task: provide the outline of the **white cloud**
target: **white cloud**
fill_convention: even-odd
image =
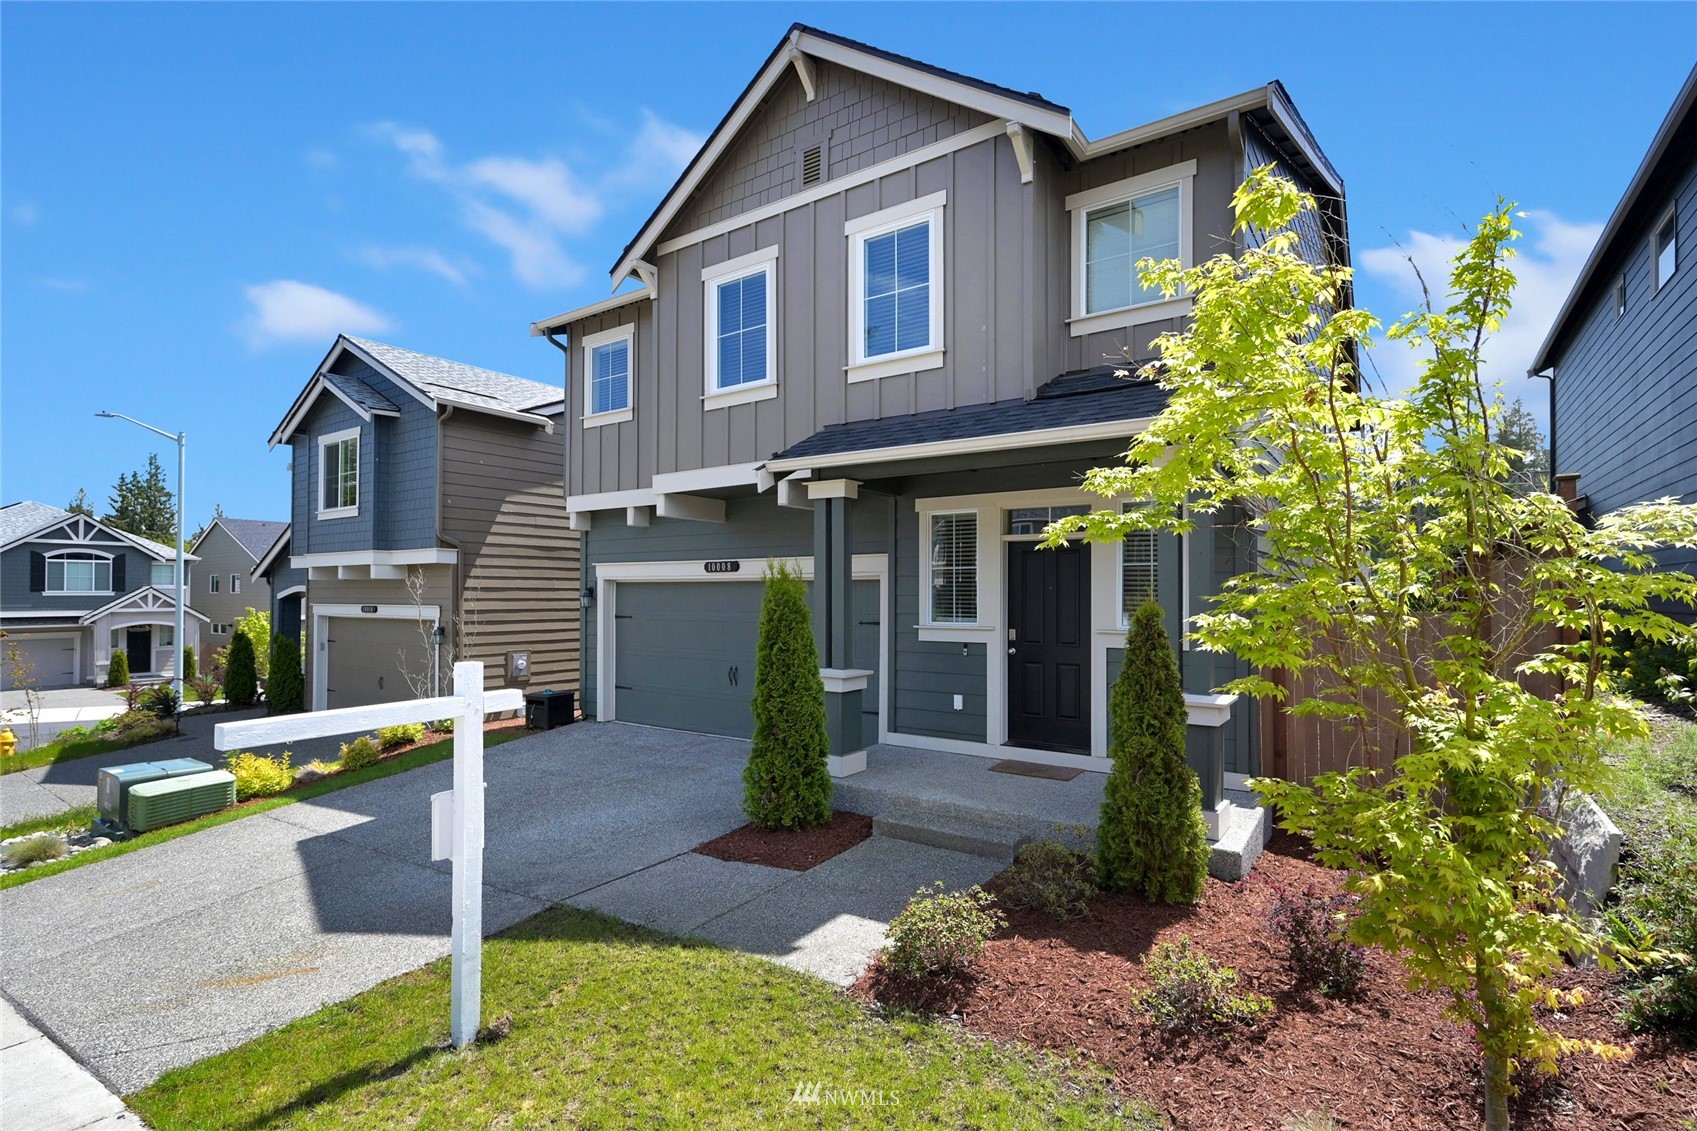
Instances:
[[[22,226],[32,226],[37,223],[40,217],[39,208],[33,202],[24,201],[17,204],[12,210],[13,219]]]
[[[1549,211],[1530,211],[1515,221],[1526,237],[1515,244],[1518,254],[1510,265],[1518,280],[1511,310],[1498,333],[1486,343],[1483,352],[1485,378],[1502,382],[1505,400],[1520,398],[1546,428],[1548,386],[1541,380],[1527,377],[1526,372],[1602,229],[1602,223],[1570,222]],[[1394,312],[1415,308],[1422,300],[1421,285],[1410,265],[1411,258],[1431,291],[1434,306],[1444,306],[1451,260],[1464,244],[1462,235],[1439,235],[1415,230],[1398,241],[1401,245],[1365,249],[1356,256],[1359,270],[1393,291],[1399,303]],[[1416,379],[1422,356],[1398,343],[1381,341],[1370,354],[1378,375],[1392,391],[1407,390]],[[1393,312],[1377,311],[1383,318]]]
[[[347,296],[310,284],[294,280],[276,280],[249,286],[244,291],[252,309],[237,328],[255,349],[292,341],[325,342],[339,333],[378,333],[387,330],[391,324],[385,315]]]
[[[383,122],[367,127],[367,134],[405,156],[410,174],[443,187],[454,197],[466,226],[506,252],[513,276],[536,289],[576,285],[586,272],[567,250],[568,239],[589,233],[608,211],[609,201],[624,205],[624,194],[665,185],[680,170],[701,144],[701,137],[644,110],[642,124],[623,149],[617,164],[588,177],[559,157],[488,155],[459,164],[448,159],[444,144],[430,131]]]
[[[458,286],[467,286],[468,276],[477,272],[476,265],[463,261],[452,261],[435,249],[424,247],[387,248],[369,245],[360,249],[357,255],[359,261],[378,270],[387,270],[396,267],[410,267],[434,274]]]

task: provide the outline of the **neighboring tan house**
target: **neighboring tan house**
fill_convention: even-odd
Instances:
[[[37,689],[105,684],[112,653],[125,651],[133,680],[166,678],[174,674],[175,548],[108,527],[97,520],[40,503],[23,500],[0,508],[0,624],[8,651],[15,650],[29,664]],[[198,649],[206,617],[191,607],[184,611],[185,643]],[[195,570],[190,569],[186,580],[192,584]],[[10,687],[10,674],[0,680]]]
[[[190,591],[189,606],[208,617],[207,646],[212,652],[229,646],[234,623],[250,608],[269,612],[272,600],[269,581],[251,576],[256,564],[288,526],[285,522],[223,518],[214,519],[189,548],[200,559]]]
[[[1669,495],[1697,503],[1697,71],[1694,67],[1617,206],[1536,356],[1531,372],[1551,378],[1551,465],[1558,490],[1593,516]],[[1697,574],[1697,548],[1660,551],[1658,558],[1665,567]]]
[[[276,620],[306,637],[303,660],[310,710],[413,698],[416,690],[448,685],[452,660],[476,659],[486,663],[486,687],[575,689],[578,676],[578,537],[568,529],[562,485],[562,391],[556,387],[345,335],[338,338],[269,440],[292,447],[292,522],[253,568],[282,595],[303,584],[298,606]]]
[[[1142,255],[1194,262],[1244,246],[1232,236],[1231,194],[1250,168],[1272,162],[1324,202],[1301,236],[1315,259],[1347,261],[1344,187],[1279,83],[1091,140],[1061,105],[798,25],[787,34],[620,257],[611,277],[640,287],[533,325],[566,353],[569,511],[584,540],[584,704],[596,718],[748,736],[763,571],[770,558],[795,558],[810,580],[831,724],[833,773],[853,773],[873,742],[1107,770],[1108,691],[1121,657],[1128,608],[1153,591],[1175,635],[1227,578],[1253,566],[1253,541],[1233,515],[1202,517],[1190,536],[1139,535],[1121,544],[1038,551],[1039,531],[1057,515],[1108,503],[1077,489],[1083,471],[1115,461],[1166,400],[1153,382],[1114,374],[1152,356],[1151,339],[1183,325],[1190,303],[1142,290],[1134,270]],[[1221,704],[1206,693],[1242,669],[1232,659],[1184,649],[1180,657],[1196,720],[1225,712],[1226,770],[1243,775],[1259,769],[1253,703]]]

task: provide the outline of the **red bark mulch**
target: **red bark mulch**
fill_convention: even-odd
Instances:
[[[693,852],[727,861],[757,864],[796,871],[808,870],[844,852],[871,836],[872,817],[848,812],[835,812],[826,824],[812,829],[788,830],[763,830],[748,824],[696,847]]]
[[[1243,884],[1209,881],[1204,902],[1195,909],[1146,904],[1135,897],[1101,894],[1091,899],[1091,916],[1062,923],[1035,911],[1008,910],[1010,924],[992,940],[971,977],[953,990],[920,990],[873,967],[850,990],[862,999],[954,1014],[968,1030],[999,1040],[1018,1039],[1065,1054],[1082,1053],[1112,1069],[1121,1087],[1160,1106],[1175,1126],[1193,1129],[1281,1129],[1293,1116],[1327,1114],[1338,1128],[1394,1128],[1398,1131],[1472,1131],[1483,1126],[1477,1058],[1468,1032],[1441,1016],[1442,999],[1404,989],[1397,960],[1375,951],[1362,995],[1345,1003],[1296,987],[1283,946],[1264,925],[1273,897],[1268,880],[1295,889],[1309,882],[1335,888],[1341,877],[1304,859],[1300,844],[1281,834]],[[1681,1131],[1697,1118],[1697,1052],[1626,1031],[1616,1023],[1610,974],[1590,969],[1568,971],[1564,984],[1585,989],[1589,999],[1554,1026],[1562,1033],[1632,1048],[1633,1060],[1607,1063],[1588,1057],[1565,1058],[1560,1077],[1517,1101],[1514,1127],[1544,1131]],[[1239,971],[1244,987],[1270,995],[1278,1008],[1271,1020],[1229,1039],[1174,1043],[1128,1007],[1130,989],[1148,985],[1139,963],[1155,943],[1187,936],[1206,955]]]

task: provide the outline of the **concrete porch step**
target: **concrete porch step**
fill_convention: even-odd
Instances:
[[[936,827],[932,824],[917,824],[887,817],[874,817],[872,829],[873,835],[939,848],[1009,863],[1015,858],[1019,845],[1005,840],[988,838],[978,834],[981,830],[968,832]]]

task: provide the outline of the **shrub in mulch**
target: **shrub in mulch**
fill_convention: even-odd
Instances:
[[[1027,843],[1020,848],[1013,863],[1002,875],[998,895],[1008,906],[1040,910],[1060,920],[1089,914],[1088,900],[1097,890],[1095,860],[1091,857],[1077,853],[1056,841],[1045,839]]]
[[[1360,900],[1349,892],[1307,883],[1296,889],[1271,882],[1274,903],[1268,915],[1268,925],[1287,949],[1292,970],[1300,984],[1312,986],[1325,996],[1342,998],[1356,995],[1367,972],[1367,948],[1351,943],[1346,934]]]
[[[871,836],[872,818],[865,815],[841,811],[833,813],[825,824],[810,828],[762,829],[751,823],[697,846],[693,852],[726,861],[763,865],[795,871],[808,870],[848,850]]]
[[[1062,921],[1036,909],[1008,908],[1009,923],[988,941],[968,976],[927,997],[876,963],[850,991],[877,1004],[953,1014],[968,1031],[999,1040],[1021,1040],[1068,1056],[1081,1052],[1109,1068],[1125,1091],[1160,1105],[1178,1128],[1276,1131],[1303,1113],[1326,1112],[1338,1127],[1433,1131],[1473,1131],[1483,1126],[1477,1052],[1468,1030],[1442,1018],[1443,999],[1403,988],[1400,962],[1369,949],[1358,995],[1344,1000],[1318,995],[1293,972],[1287,947],[1269,934],[1266,923],[1277,898],[1274,888],[1336,893],[1344,877],[1307,861],[1303,844],[1281,833],[1256,867],[1259,879],[1231,885],[1210,879],[1199,906],[1150,904],[1128,894],[1099,893],[1089,899],[1090,915]],[[1553,1022],[1563,1035],[1632,1047],[1632,1061],[1605,1063],[1582,1055],[1564,1059],[1558,1080],[1528,1083],[1513,1113],[1517,1131],[1685,1131],[1697,1108],[1697,1053],[1660,1038],[1629,1033],[1616,1017],[1622,1007],[1614,975],[1591,968],[1567,971],[1565,985],[1587,990],[1588,1000]],[[1243,991],[1271,997],[1275,1012],[1229,1041],[1204,1038],[1178,1044],[1131,1007],[1131,995],[1153,985],[1144,963],[1156,946],[1187,936],[1217,962],[1236,969]]]

